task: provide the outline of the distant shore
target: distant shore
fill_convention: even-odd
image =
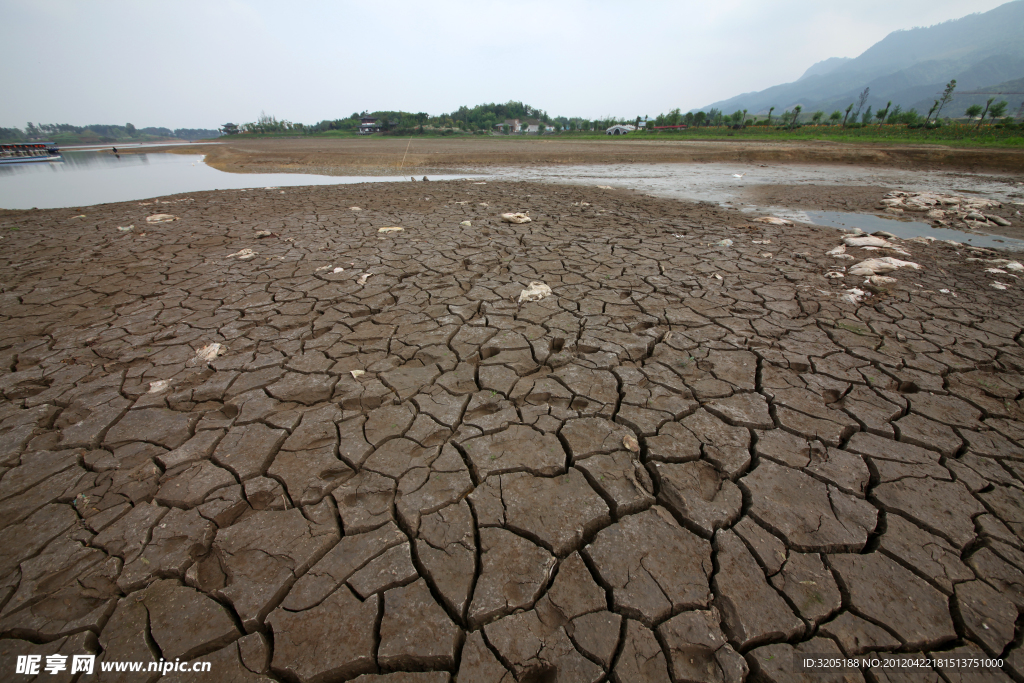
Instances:
[[[388,175],[459,172],[468,167],[563,164],[741,162],[754,163],[849,164],[903,168],[910,170],[956,170],[1024,174],[1024,149],[959,148],[927,144],[909,145],[857,144],[822,141],[786,141],[646,140],[638,139],[576,140],[553,137],[527,138],[486,137],[464,138],[297,138],[269,139],[234,137],[218,139],[219,145],[169,145],[166,152],[206,154],[206,163],[219,170],[237,173],[293,172],[332,175]],[[147,147],[146,151],[158,151],[160,147]]]

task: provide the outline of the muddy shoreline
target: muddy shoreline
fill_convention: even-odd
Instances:
[[[633,140],[585,141],[483,137],[468,139],[442,138],[387,138],[222,140],[217,146],[169,147],[165,151],[207,154],[207,163],[219,170],[244,173],[277,172],[299,172],[331,175],[457,173],[465,168],[492,165],[519,165],[637,163],[701,163],[724,162],[759,163],[843,164],[901,168],[910,170],[937,169],[1024,174],[1024,150],[952,148],[940,145],[903,145],[847,144],[824,141],[802,142],[653,141]]]
[[[13,667],[18,655],[97,653],[100,661],[208,661],[221,680],[323,680],[381,671],[398,680],[470,680],[669,681],[669,670],[708,680],[790,680],[789,665],[799,653],[860,654],[865,631],[880,648],[975,658],[1004,656],[1015,676],[1023,673],[1017,625],[1024,557],[1020,504],[1024,481],[1024,359],[1020,272],[991,252],[943,243],[842,244],[840,231],[807,225],[775,226],[718,205],[649,197],[637,192],[538,183],[447,181],[210,191],[89,207],[5,212],[0,246],[0,526],[5,552],[0,559],[0,664]],[[851,274],[852,266],[886,254],[912,261],[880,279]],[[537,300],[522,300],[533,281],[550,289]],[[530,223],[505,223],[504,212],[529,212]]]

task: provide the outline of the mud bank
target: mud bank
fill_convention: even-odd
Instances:
[[[13,667],[15,655],[98,652],[102,660],[209,660],[220,679],[318,680],[381,672],[396,680],[707,680],[791,680],[794,655],[904,652],[1005,658],[1007,672],[1024,675],[1016,624],[1024,576],[1024,436],[1021,280],[996,255],[949,244],[900,242],[872,251],[852,244],[837,258],[841,232],[806,225],[772,226],[722,208],[586,187],[464,181],[206,192],[84,209],[4,212],[0,256],[0,575],[0,664]],[[880,281],[846,275],[849,266],[887,253],[912,262]],[[550,286],[550,297],[517,303],[531,281]],[[502,222],[504,212],[529,212],[529,223]]]

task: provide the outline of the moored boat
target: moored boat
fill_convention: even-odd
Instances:
[[[0,144],[0,164],[36,162],[63,161],[55,142],[43,142],[28,142],[6,143]]]

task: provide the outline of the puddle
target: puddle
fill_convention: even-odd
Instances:
[[[876,215],[825,211],[797,211],[776,209],[773,213],[792,219],[817,225],[851,230],[857,227],[867,233],[883,230],[903,239],[909,239],[920,236],[932,237],[938,240],[949,240],[985,248],[1019,251],[1024,251],[1024,240],[958,231],[946,228],[934,228],[928,223],[902,221],[881,217]]]
[[[219,171],[203,163],[203,156],[164,153],[126,154],[119,157],[107,153],[64,151],[64,160],[60,162],[0,165],[0,208],[11,209],[80,207],[106,203],[139,200],[181,193],[211,190],[341,184],[408,181],[408,176],[331,176],[286,173],[268,174],[236,174]],[[455,179],[466,176],[427,176],[435,180]]]
[[[629,189],[660,197],[697,201],[711,201],[731,208],[754,207],[745,199],[747,188],[755,185],[885,186],[915,192],[946,192],[979,194],[1003,203],[1024,200],[1024,186],[1011,184],[997,176],[946,171],[913,171],[873,167],[785,164],[760,166],[741,163],[637,163],[519,167],[483,167],[472,170],[498,179],[586,185],[606,185],[618,189]]]

